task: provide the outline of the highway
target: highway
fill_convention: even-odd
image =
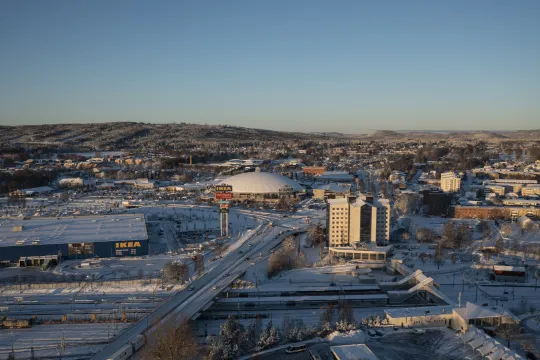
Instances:
[[[257,214],[257,218],[266,222],[251,230],[237,241],[238,247],[226,256],[189,285],[194,291],[184,290],[179,292],[168,301],[159,306],[155,311],[128,329],[113,341],[100,350],[92,359],[104,360],[137,335],[144,333],[150,335],[156,327],[160,327],[167,322],[176,320],[181,316],[192,318],[198,316],[199,312],[210,306],[215,297],[233,281],[244,273],[261,254],[262,259],[287,236],[297,231],[280,226],[277,222],[298,223],[300,216],[285,220],[276,214]],[[248,213],[253,216],[253,212]],[[273,226],[269,226],[272,221]]]

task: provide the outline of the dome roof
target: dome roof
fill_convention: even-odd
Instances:
[[[233,193],[249,193],[254,194],[277,193],[284,188],[289,187],[294,191],[299,191],[304,188],[292,180],[288,178],[278,174],[262,172],[248,172],[226,178],[221,184],[231,185],[232,187]]]

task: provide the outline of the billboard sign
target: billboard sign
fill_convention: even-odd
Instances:
[[[230,192],[216,192],[215,194],[215,198],[219,200],[229,200],[233,198],[232,193]]]
[[[215,191],[216,193],[221,192],[232,192],[232,186],[228,185],[216,185],[215,187]]]
[[[94,253],[94,248],[93,243],[69,243],[68,246],[68,254],[71,255],[93,255]]]

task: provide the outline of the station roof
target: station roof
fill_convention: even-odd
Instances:
[[[510,318],[516,321],[520,320],[513,314],[502,307],[496,306],[485,307],[469,302],[467,302],[465,307],[457,308],[454,309],[462,318],[468,320],[473,319],[477,319],[499,317],[505,317]]]
[[[219,303],[251,303],[255,302],[260,303],[267,302],[271,303],[275,302],[279,303],[283,303],[291,301],[302,302],[313,301],[326,302],[338,300],[339,301],[352,301],[359,300],[366,301],[385,300],[389,298],[386,294],[362,294],[358,295],[324,295],[302,296],[286,296],[256,297],[246,297],[224,298],[220,298],[216,301]]]
[[[435,316],[440,315],[447,314],[451,315],[453,310],[453,306],[428,306],[426,307],[422,307],[400,308],[391,308],[384,311],[386,314],[392,318],[412,317],[423,316]],[[425,314],[427,310],[429,313]]]
[[[47,217],[31,218],[27,220],[15,218],[0,219],[0,247],[78,243],[129,241],[138,241],[147,240],[147,235],[144,214],[129,214],[124,215],[85,216],[75,217]]]
[[[351,286],[347,285],[325,286],[309,286],[294,284],[265,284],[258,287],[260,288],[233,289],[229,289],[228,292],[233,293],[247,293],[268,292],[315,292],[338,291],[376,291],[381,289],[378,285],[353,285]]]

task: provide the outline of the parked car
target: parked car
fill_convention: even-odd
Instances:
[[[414,328],[412,331],[413,334],[420,335],[425,334],[425,330],[417,328]]]
[[[293,353],[306,351],[306,349],[307,349],[305,345],[300,345],[294,346],[290,345],[286,350],[286,353],[290,353],[289,354]]]

